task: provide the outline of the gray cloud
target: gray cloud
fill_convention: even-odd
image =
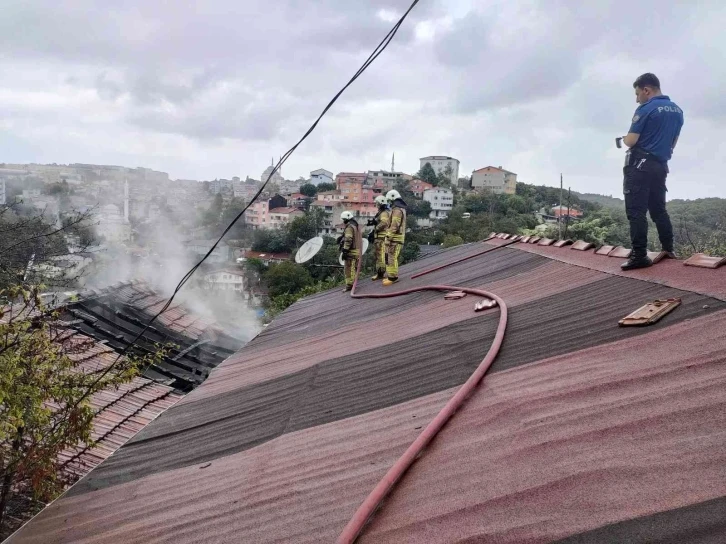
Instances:
[[[666,5],[654,1],[584,4],[561,0],[535,0],[517,3],[501,0],[422,0],[389,48],[328,115],[309,144],[299,150],[284,171],[292,178],[320,165],[333,170],[379,168],[395,150],[400,167],[415,171],[419,155],[442,152],[459,155],[464,172],[489,163],[504,164],[533,181],[555,178],[561,168],[579,173],[584,183],[617,189],[618,160],[610,148],[613,136],[625,131],[635,106],[631,83],[640,72],[656,71],[665,89],[686,111],[684,138],[691,138],[696,148],[710,149],[709,142],[720,141],[726,106],[721,89],[726,81],[726,48],[720,26],[726,10],[717,0]],[[0,97],[0,128],[15,135],[6,153],[42,150],[36,160],[130,162],[165,169],[179,177],[232,176],[240,166],[254,176],[268,163],[260,156],[278,155],[289,147],[391,27],[378,12],[402,13],[409,0],[282,0],[278,2],[215,0],[193,5],[132,0],[112,7],[98,0],[76,0],[71,3],[46,0],[8,0],[0,18],[0,70],[6,75]],[[674,160],[674,177],[703,180],[703,187],[715,187],[720,172],[710,160],[699,173],[698,161],[682,156]],[[678,153],[691,152],[686,144]]]

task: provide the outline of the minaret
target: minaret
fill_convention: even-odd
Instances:
[[[395,172],[395,151],[392,156],[391,168],[391,172]]]
[[[128,181],[126,178],[124,188],[124,222],[127,223],[129,222],[129,188]]]

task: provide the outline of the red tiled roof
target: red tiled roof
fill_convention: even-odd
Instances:
[[[505,299],[511,316],[502,350],[479,387],[412,466],[363,531],[360,542],[575,542],[718,541],[724,532],[723,512],[726,507],[726,387],[726,269],[697,269],[669,259],[643,271],[619,272],[620,259],[559,247],[517,243],[412,280],[411,275],[509,242],[495,238],[484,244],[463,244],[401,267],[401,288],[442,283],[484,288]],[[472,297],[447,302],[440,293],[424,292],[394,299],[353,300],[336,289],[296,302],[259,335],[215,370],[207,381],[163,415],[22,530],[10,543],[160,540],[183,544],[201,542],[332,542],[376,483],[465,381],[487,351],[500,318],[497,309],[474,314]],[[681,297],[680,307],[650,327],[619,327],[617,321],[650,299]],[[396,322],[385,335],[360,335],[386,322]],[[384,292],[386,288],[365,280],[360,287],[362,293]]]

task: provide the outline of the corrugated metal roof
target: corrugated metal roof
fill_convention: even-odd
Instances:
[[[673,541],[686,542],[726,535],[722,512],[726,504],[726,386],[726,296],[725,269],[703,270],[667,260],[649,269],[620,273],[620,260],[569,249],[518,243],[410,281],[409,275],[482,251],[482,244],[467,244],[402,267],[402,286],[440,284],[487,288],[505,298],[510,309],[509,328],[501,351],[484,382],[404,477],[363,534],[362,542],[547,542],[553,540],[647,542],[666,526]],[[332,542],[369,491],[469,375],[489,347],[498,319],[497,310],[473,313],[474,297],[444,302],[442,294],[420,293],[396,299],[353,300],[335,289],[297,302],[243,349],[223,363],[202,386],[158,418],[21,531],[11,542],[177,542]],[[680,296],[683,305],[648,328],[618,328],[618,320],[648,300]],[[360,292],[381,291],[381,286],[364,281]],[[690,531],[679,533],[674,518]]]

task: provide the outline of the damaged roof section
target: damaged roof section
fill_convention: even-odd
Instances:
[[[182,392],[188,392],[206,379],[212,369],[242,346],[243,341],[229,335],[212,322],[191,312],[180,304],[174,304],[157,319],[131,347],[131,352],[142,356],[155,352],[158,345],[168,346],[168,354],[163,360],[144,371],[144,376],[154,381],[168,385]],[[98,291],[83,293],[78,301],[64,306],[60,317],[73,329],[100,342],[119,353],[136,338],[150,320],[166,303],[167,298],[161,296],[144,283],[130,282]]]

